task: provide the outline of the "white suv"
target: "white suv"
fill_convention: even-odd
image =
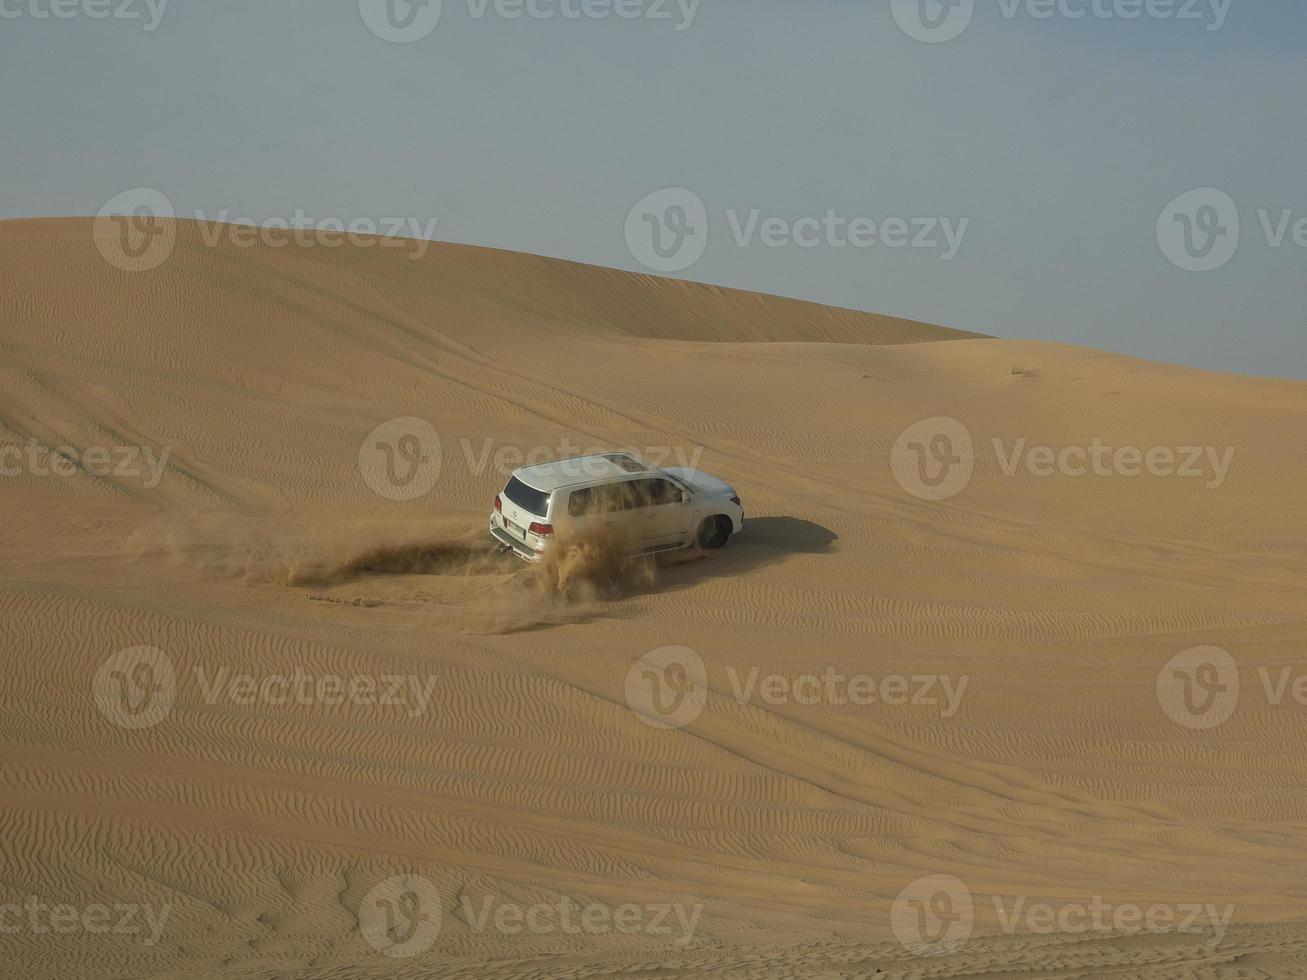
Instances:
[[[627,454],[615,453],[555,461],[515,470],[502,492],[495,497],[489,531],[502,548],[530,561],[539,560],[558,535],[611,535],[635,555],[682,549],[693,544],[708,550],[720,549],[743,527],[744,513],[740,500],[727,482],[690,468],[654,468]]]

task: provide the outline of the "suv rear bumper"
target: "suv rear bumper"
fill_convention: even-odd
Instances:
[[[523,542],[509,535],[507,531],[492,524],[490,530],[492,537],[503,547],[512,551],[519,557],[532,562],[540,560],[542,554],[532,549]]]

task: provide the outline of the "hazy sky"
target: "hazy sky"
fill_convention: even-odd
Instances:
[[[1307,222],[1307,142],[1307,5],[1300,0],[973,0],[789,0],[499,0],[454,0],[419,8],[398,0],[70,0],[0,0],[0,217],[93,214],[125,188],[154,187],[185,217],[408,219],[442,239],[535,252],[634,270],[685,265],[672,274],[1017,337],[1067,341],[1215,369],[1307,378]]]

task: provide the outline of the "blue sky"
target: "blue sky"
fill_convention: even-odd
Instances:
[[[668,0],[533,0],[537,14],[511,18],[478,0],[446,0],[430,33],[404,44],[378,37],[357,0],[222,0],[53,0],[0,0],[0,217],[93,214],[125,188],[155,187],[186,217],[309,218],[438,220],[435,236],[647,272],[647,253],[626,234],[635,203],[661,188],[685,189],[703,204],[701,257],[675,275],[995,333],[1071,342],[1217,370],[1307,378],[1307,248],[1295,242],[1296,221],[1307,218],[1307,6],[1294,0],[1058,0],[978,0],[957,37],[927,44],[900,25],[919,0]],[[1238,246],[1214,268],[1189,272],[1159,240],[1159,226],[1200,220],[1232,244],[1229,210],[1170,214],[1167,204],[1195,187],[1221,190],[1238,217]],[[588,2],[594,12],[627,2],[632,18],[559,15]],[[875,243],[849,241],[848,222],[859,220]],[[139,16],[93,18],[98,3]],[[950,13],[935,0],[921,0],[927,15]],[[895,240],[899,219],[917,246]],[[62,2],[66,17],[43,16]]]

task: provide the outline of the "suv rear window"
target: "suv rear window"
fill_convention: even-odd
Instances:
[[[528,486],[513,476],[504,489],[504,494],[512,503],[533,515],[543,517],[547,514],[550,494]]]

